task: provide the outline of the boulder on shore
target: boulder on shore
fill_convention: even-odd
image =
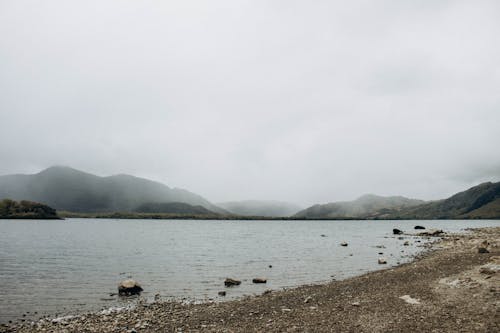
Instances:
[[[403,231],[399,229],[395,228],[393,230],[393,234],[396,235],[403,234]]]
[[[226,287],[230,287],[234,286],[242,284],[241,283],[241,281],[239,280],[234,279],[230,278],[226,278],[226,281],[225,279],[224,283]]]
[[[429,229],[429,230],[419,233],[418,236],[438,236],[444,234],[443,230],[435,229]]]
[[[263,278],[255,278],[251,281],[254,283],[267,283],[267,279]]]
[[[123,281],[118,285],[118,289],[119,295],[123,296],[127,296],[139,294],[143,291],[143,289],[138,282],[132,279],[128,279]]]
[[[489,250],[487,248],[483,247],[479,247],[478,249],[478,253],[484,254],[485,253],[489,253]]]

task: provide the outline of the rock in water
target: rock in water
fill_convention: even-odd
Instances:
[[[345,247],[349,245],[348,244],[347,242],[342,242],[340,245]]]
[[[263,278],[255,278],[251,281],[254,283],[267,283],[267,279]]]
[[[393,234],[396,235],[403,234],[403,231],[399,229],[395,228],[393,230]]]
[[[387,260],[384,258],[379,258],[378,260],[378,264],[387,264]]]
[[[418,225],[413,228],[416,230],[423,230],[426,228],[424,226],[420,226]]]
[[[118,289],[119,295],[126,296],[128,296],[138,294],[143,291],[143,289],[138,282],[132,279],[128,279],[123,281],[118,285]]]
[[[219,291],[218,294],[220,296],[226,296],[226,291]]]
[[[224,283],[226,287],[230,287],[234,286],[242,284],[241,283],[241,281],[234,279],[230,278],[226,278],[226,281],[225,279]]]

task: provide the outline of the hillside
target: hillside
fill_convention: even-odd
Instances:
[[[500,182],[494,183],[488,182],[473,187],[465,191],[456,194],[446,199],[427,203],[416,207],[409,208],[399,212],[394,212],[389,216],[392,218],[415,219],[442,219],[465,218],[500,218]]]
[[[39,173],[30,175],[14,175],[0,176],[0,198],[11,198],[17,200],[27,200],[41,202],[60,210],[76,212],[98,212],[133,211],[142,204],[149,203],[181,202],[192,205],[199,205],[211,211],[224,214],[226,212],[200,196],[182,189],[170,188],[163,184],[145,179],[127,175],[120,175],[105,177],[101,177],[66,167],[51,167]]]
[[[171,214],[181,214],[204,215],[209,215],[213,216],[217,214],[213,212],[200,205],[196,205],[196,206],[180,202],[169,202],[165,203],[146,203],[141,205],[133,211],[140,213],[148,213]]]
[[[314,219],[319,218],[368,218],[381,215],[422,204],[425,201],[407,198],[400,196],[396,196],[386,197],[369,194],[361,197],[353,201],[339,202],[324,204],[317,204],[301,211],[293,216],[297,218],[310,218]]]
[[[56,210],[48,206],[39,203],[27,201],[23,201],[17,202],[9,199],[5,199],[0,202],[0,219],[57,219],[59,218],[56,212]]]
[[[244,201],[237,201],[229,202],[217,203],[218,206],[223,208],[231,213],[236,215],[247,216],[283,217],[290,216],[298,212],[301,208],[301,207],[291,203],[276,201],[267,201],[249,200]]]

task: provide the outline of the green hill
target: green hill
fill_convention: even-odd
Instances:
[[[146,203],[141,205],[135,209],[135,212],[140,213],[148,213],[171,214],[179,214],[202,215],[218,215],[202,206],[198,205],[195,206],[180,202],[168,202],[166,203]]]
[[[418,200],[401,197],[381,197],[373,195],[366,195],[356,200],[348,202],[338,202],[321,205],[315,205],[297,213],[294,217],[298,218],[325,219],[340,219],[344,218],[349,219],[355,218],[364,219],[462,219],[466,218],[485,219],[500,219],[500,182],[494,183],[488,182],[473,187],[465,191],[456,194],[446,199],[435,201],[425,202]]]
[[[60,218],[57,215],[56,210],[46,205],[34,202],[26,201],[25,200],[18,202],[9,199],[5,199],[0,202],[0,219],[56,219]]]
[[[11,198],[17,200],[28,200],[41,202],[60,210],[75,212],[132,212],[142,204],[149,203],[182,202],[191,205],[199,205],[211,211],[224,214],[224,210],[212,204],[201,196],[182,189],[170,188],[163,184],[145,179],[127,175],[119,175],[107,177],[101,177],[66,167],[51,167],[39,173],[30,175],[14,175],[0,176],[0,198]]]
[[[309,218],[313,219],[330,218],[368,218],[378,216],[382,216],[390,212],[397,211],[422,204],[425,201],[396,196],[386,197],[369,194],[361,197],[353,201],[339,202],[324,204],[317,204],[301,211],[293,216],[297,218]]]
[[[495,183],[487,182],[473,187],[465,191],[456,194],[446,199],[432,202],[398,212],[393,212],[390,216],[394,218],[413,219],[444,219],[467,218],[500,218],[500,213],[498,199],[500,199],[500,182]]]

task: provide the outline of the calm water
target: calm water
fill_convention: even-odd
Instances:
[[[0,220],[0,280],[3,286],[0,290],[0,322],[22,319],[23,312],[29,320],[42,316],[85,311],[124,305],[132,300],[109,295],[117,292],[117,283],[129,276],[139,281],[145,289],[143,296],[150,299],[158,292],[162,297],[183,298],[198,300],[219,299],[216,292],[227,289],[228,298],[260,293],[269,288],[274,289],[339,279],[386,267],[377,264],[378,252],[383,252],[390,266],[410,260],[412,256],[423,249],[412,237],[401,240],[391,234],[394,227],[413,232],[413,225],[440,228],[447,231],[459,231],[467,227],[500,226],[500,221],[230,221],[69,219],[49,221],[30,221]],[[224,289],[223,281],[227,276],[243,280],[242,286]],[[268,277],[268,285],[257,285],[250,283],[253,277]],[[338,244],[346,240],[350,245],[344,248]],[[403,241],[410,239],[411,246],[403,246]],[[377,245],[386,246],[382,250]]]

